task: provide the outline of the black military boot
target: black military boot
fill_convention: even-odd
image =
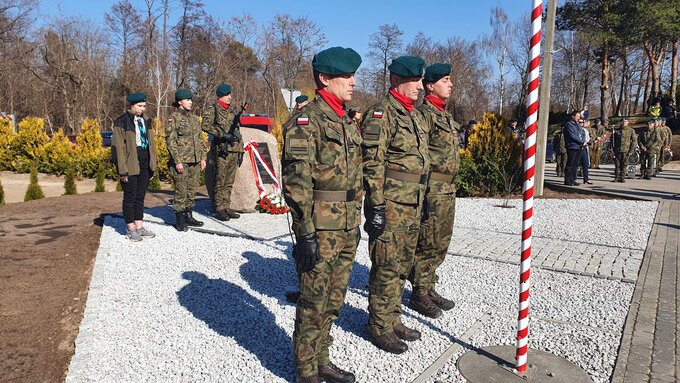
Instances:
[[[225,211],[221,210],[220,210],[216,212],[214,216],[217,220],[222,221],[228,221],[230,218]]]
[[[239,214],[230,209],[226,209],[225,212],[229,217],[231,219],[237,219],[241,216]]]
[[[185,216],[184,212],[180,212],[176,213],[176,226],[175,226],[178,231],[188,231],[188,227],[186,223]]]
[[[416,341],[421,339],[421,333],[417,330],[407,327],[400,321],[394,325],[394,332],[396,336],[402,340],[407,341]]]
[[[192,214],[192,210],[191,209],[187,209],[183,212],[185,213],[186,224],[189,226],[199,227],[203,226],[204,223],[195,219]]]
[[[321,383],[321,381],[319,375],[311,375],[313,376],[305,377],[296,376],[296,383]]]
[[[355,375],[350,372],[342,370],[336,366],[332,363],[318,367],[319,376],[321,379],[323,381],[331,383],[355,383]]]
[[[432,302],[438,307],[443,310],[447,311],[452,309],[455,307],[455,303],[451,300],[445,298],[440,295],[433,289],[431,289],[428,294]]]
[[[432,318],[437,318],[443,314],[442,310],[433,303],[428,294],[426,294],[419,296],[412,294],[410,300],[409,307],[414,310],[425,316]]]
[[[395,354],[400,354],[408,350],[408,345],[399,339],[394,332],[390,332],[376,337],[372,336],[369,336],[371,342],[377,347],[387,352]]]

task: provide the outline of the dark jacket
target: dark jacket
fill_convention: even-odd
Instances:
[[[580,149],[585,142],[585,134],[582,127],[578,123],[571,120],[569,120],[564,123],[563,127],[564,137],[565,143],[567,150],[576,150]]]
[[[116,165],[119,176],[123,177],[139,175],[140,171],[136,143],[136,130],[134,120],[134,115],[129,111],[115,119],[113,130],[112,147],[112,161]],[[157,159],[155,142],[151,119],[145,119],[144,122],[149,143],[148,147],[149,153],[149,167],[152,172],[156,170]]]

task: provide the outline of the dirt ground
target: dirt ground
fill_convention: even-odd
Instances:
[[[24,203],[11,203],[0,208],[0,317],[0,380],[4,382],[63,382],[74,350],[74,342],[82,316],[95,256],[98,249],[104,214],[121,212],[122,192],[89,193],[72,196],[62,196]],[[146,194],[146,207],[167,205],[172,195],[169,190]],[[566,194],[547,189],[543,198],[599,198],[593,195]],[[2,173],[2,179],[6,194],[8,192],[7,173]],[[207,194],[204,187],[198,191],[203,197]],[[18,188],[25,190],[25,183]],[[79,191],[88,190],[79,186]]]
[[[25,203],[16,203],[0,206],[0,292],[0,380],[4,382],[63,382],[74,348],[74,342],[82,316],[95,256],[98,248],[103,220],[101,215],[121,211],[122,192],[109,192],[56,197]],[[146,207],[166,205],[171,196],[170,192],[161,191],[147,194]]]

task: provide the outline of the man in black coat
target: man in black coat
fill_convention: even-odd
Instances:
[[[578,111],[574,111],[570,114],[570,118],[563,125],[564,138],[567,151],[567,161],[564,179],[564,184],[570,186],[575,186],[579,184],[576,181],[578,163],[580,162],[581,149],[585,143],[585,135],[583,130],[579,123],[582,114]]]

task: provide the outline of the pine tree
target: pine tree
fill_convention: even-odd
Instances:
[[[77,188],[75,182],[75,177],[73,169],[69,168],[70,169],[67,169],[65,173],[64,190],[65,190],[64,195],[77,195]]]
[[[38,175],[37,164],[34,162],[31,168],[30,178],[30,182],[24,197],[24,202],[28,202],[28,201],[41,199],[46,198],[38,182]]]
[[[95,192],[104,192],[106,191],[105,186],[105,181],[104,166],[100,163],[98,167],[97,173],[96,176],[96,185],[94,191]]]

